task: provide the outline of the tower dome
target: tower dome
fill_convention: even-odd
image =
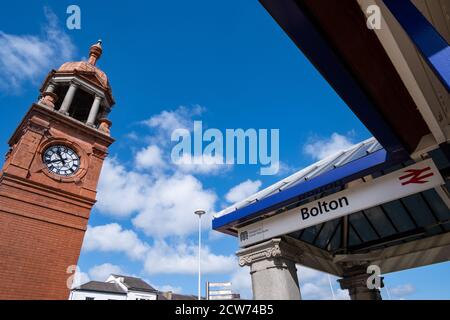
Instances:
[[[112,124],[107,118],[115,102],[112,94],[112,90],[107,77],[105,73],[96,66],[96,63],[101,56],[103,51],[101,39],[98,42],[90,47],[88,61],[68,62],[64,63],[58,70],[52,70],[48,75],[41,88],[40,103],[54,110],[83,123],[90,127],[95,128],[109,135],[109,128]]]
[[[102,46],[102,41],[98,39],[98,42],[90,47],[89,56],[88,61],[68,62],[65,63],[56,71],[61,72],[77,72],[84,73],[87,75],[91,74],[91,75],[95,76],[102,86],[106,89],[111,89],[106,74],[96,66],[96,62],[101,56],[103,51]]]

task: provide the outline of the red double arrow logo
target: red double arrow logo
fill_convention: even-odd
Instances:
[[[403,182],[402,181],[402,185],[415,184],[423,184],[429,182],[428,180],[424,180],[434,175],[430,166],[425,168],[421,169],[413,169],[405,170],[406,175],[400,177],[399,180],[401,181],[407,179],[409,179]]]

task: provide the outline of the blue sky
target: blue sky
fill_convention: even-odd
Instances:
[[[68,30],[65,25],[67,6],[74,3],[66,1],[9,2],[6,9],[0,12],[0,101],[4,115],[1,119],[0,153],[6,153],[8,138],[38,94],[38,89],[47,72],[68,60],[80,60],[86,58],[89,46],[99,38],[103,40],[104,54],[97,65],[108,74],[117,103],[110,117],[113,122],[112,134],[118,140],[111,148],[99,188],[99,201],[93,212],[89,223],[90,227],[79,262],[84,279],[100,279],[110,271],[139,276],[158,288],[196,294],[196,219],[191,209],[201,205],[211,212],[221,210],[236,198],[233,188],[239,194],[250,194],[315,161],[326,154],[370,137],[369,133],[257,1],[232,0],[222,3],[204,0],[189,2],[176,0],[168,2],[133,1],[133,5],[96,1],[76,1],[81,10],[81,30]],[[280,159],[283,167],[278,176],[259,176],[259,165],[180,169],[169,161],[171,123],[193,126],[193,120],[202,120],[205,127],[223,130],[230,128],[280,129]],[[425,299],[450,297],[449,263],[387,275],[386,282],[392,298]],[[234,255],[238,244],[234,238],[211,232],[209,222],[205,221],[203,235],[205,240],[206,280],[213,281],[232,280],[237,291],[249,296],[249,278],[245,269],[239,270]],[[318,299],[331,297],[327,280],[323,274],[300,268],[299,274],[304,298]],[[11,60],[11,55],[19,57],[19,62]]]

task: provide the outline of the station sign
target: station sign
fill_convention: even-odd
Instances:
[[[238,229],[240,245],[242,247],[300,230],[316,225],[347,215],[367,209],[439,186],[444,184],[443,179],[431,158],[377,178],[367,181],[345,190],[308,203],[304,205],[270,217]]]

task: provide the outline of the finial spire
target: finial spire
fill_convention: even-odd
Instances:
[[[97,61],[101,56],[103,51],[102,46],[102,41],[103,40],[99,39],[96,44],[92,45],[90,49],[89,58],[88,63],[95,66],[95,65]]]

